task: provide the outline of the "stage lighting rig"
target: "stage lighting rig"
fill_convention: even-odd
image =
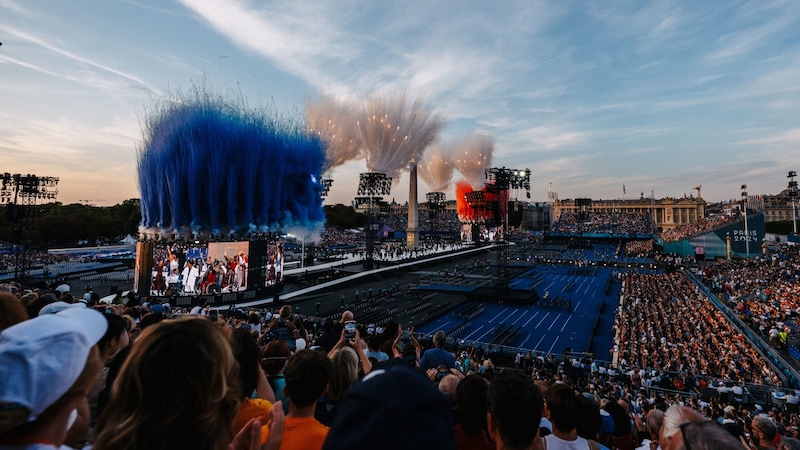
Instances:
[[[54,200],[58,193],[56,187],[59,181],[57,177],[38,176],[29,174],[24,175],[18,174],[2,173],[0,177],[0,203],[6,204],[9,221],[14,224],[14,232],[18,249],[15,262],[15,280],[22,282],[26,279],[29,262],[29,252],[34,243],[34,218],[38,199]]]
[[[321,192],[321,196],[325,198],[328,194],[331,187],[333,183],[333,179],[321,179],[320,181],[321,187],[322,185]]]
[[[392,178],[387,176],[385,173],[375,172],[366,172],[360,174],[359,183],[357,193],[358,195],[377,196],[389,195],[391,191]]]

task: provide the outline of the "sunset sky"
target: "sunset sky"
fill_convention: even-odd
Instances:
[[[748,184],[750,194],[775,194],[787,186],[786,172],[800,168],[800,1],[772,1],[441,1],[429,2],[185,0],[178,1],[38,0],[0,0],[0,172],[60,177],[58,201],[112,205],[137,196],[137,150],[148,108],[165,95],[202,83],[227,97],[301,116],[304,102],[325,94],[352,100],[395,88],[426,96],[446,121],[440,137],[450,139],[476,132],[490,134],[495,140],[494,166],[532,169],[532,200],[546,201],[549,182],[562,198],[588,197],[601,199],[647,195],[680,197],[702,184],[703,199],[714,201],[738,198],[740,184]],[[357,174],[366,170],[362,160],[334,169],[334,184],[326,203],[348,203],[355,195]],[[407,176],[401,177],[390,195],[401,202],[407,200]],[[420,181],[420,200],[429,189]]]

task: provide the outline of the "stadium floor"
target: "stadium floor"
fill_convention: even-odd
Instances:
[[[606,291],[606,285],[613,272],[612,268],[579,268],[572,266],[539,265],[530,269],[510,282],[511,289],[524,287],[528,290],[535,290],[542,298],[531,306],[525,306],[485,303],[483,312],[467,320],[458,316],[460,308],[449,312],[418,327],[417,331],[431,334],[439,330],[447,332],[457,328],[462,328],[453,337],[460,340],[503,345],[543,353],[564,353],[568,348],[573,352],[591,352],[604,359],[612,344],[611,328],[614,312],[619,302],[620,283],[614,281]],[[566,307],[570,302],[573,308],[571,314]]]

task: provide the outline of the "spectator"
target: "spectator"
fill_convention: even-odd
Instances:
[[[291,354],[287,344],[283,341],[279,340],[275,340],[268,343],[261,351],[261,366],[265,373],[275,396],[276,401],[281,401],[284,406],[284,413],[288,415],[289,400],[285,393],[286,382],[284,373],[287,362]]]
[[[163,322],[146,330],[139,339],[129,355],[113,388],[110,403],[98,423],[94,449],[167,449],[184,448],[217,450],[226,447],[233,437],[232,424],[238,408],[241,389],[237,375],[238,367],[227,336],[220,326],[203,318],[187,316]],[[281,408],[273,408],[275,432],[271,432],[272,440],[266,445],[275,448],[275,440],[280,438],[279,425],[283,415],[274,412]],[[245,431],[250,432],[253,427],[246,427]],[[260,430],[255,429],[256,439]]]
[[[385,363],[346,393],[341,404],[341,409],[334,420],[324,446],[323,450],[363,450],[379,448],[383,450],[431,449],[444,450],[454,450],[453,424],[450,404],[421,371],[398,360]]]
[[[420,368],[426,371],[432,369],[438,368],[441,365],[445,366],[448,370],[455,367],[455,358],[453,354],[445,349],[447,335],[441,330],[434,333],[433,340],[434,348],[426,350],[423,354],[420,360]]]
[[[259,363],[259,352],[258,347],[249,329],[242,328],[234,330],[232,338],[232,349],[239,366],[238,376],[242,387],[240,397],[241,402],[236,416],[233,423],[233,432],[238,433],[252,418],[259,418],[262,423],[266,423],[270,416],[270,412],[276,399],[274,394]]]
[[[304,350],[298,352],[290,358],[285,371],[286,379],[286,388],[289,398],[290,410],[285,420],[281,450],[316,450],[321,449],[330,429],[314,418],[317,400],[325,391],[332,368],[332,362],[322,353],[315,350]],[[269,427],[265,425],[262,429],[262,442],[266,441],[269,434]]]
[[[750,438],[756,449],[773,449],[778,430],[775,424],[769,416],[761,414],[755,416],[752,420],[750,428],[751,429]]]
[[[506,369],[496,376],[490,385],[487,396],[487,422],[489,433],[498,450],[503,449],[529,449],[537,437],[539,430],[536,426],[540,421],[542,415],[543,403],[539,389],[525,373],[514,369]]]
[[[637,450],[659,450],[662,448],[659,444],[659,431],[663,423],[664,417],[664,412],[657,409],[653,409],[648,411],[645,417],[646,421],[646,431],[649,437],[642,440],[641,446],[638,447]]]
[[[486,416],[487,409],[486,400],[489,387],[489,382],[484,378],[475,374],[467,376],[459,382],[456,391],[456,424],[454,433],[456,446],[459,450],[467,449],[478,450],[493,450],[496,446],[488,440]]]
[[[95,344],[106,332],[107,322],[99,313],[83,308],[70,308],[57,314],[50,314],[23,321],[4,330],[0,335],[0,402],[0,447],[51,449],[57,449],[63,444],[77,417],[77,409],[86,404],[86,396],[102,365],[98,350]]]
[[[576,429],[577,421],[581,414],[581,401],[570,386],[563,384],[553,384],[548,389],[544,404],[544,411],[553,426],[553,433],[544,437],[544,445],[546,449],[555,450],[578,448],[589,448],[593,450],[599,450],[598,444],[592,440],[588,440],[577,435]]]
[[[19,298],[11,294],[0,292],[0,331],[18,323],[28,319],[27,313]]]
[[[665,450],[681,450],[685,448],[683,435],[681,427],[685,424],[692,422],[700,423],[709,421],[702,414],[692,409],[678,404],[674,404],[665,412],[662,425],[659,434],[659,444]]]

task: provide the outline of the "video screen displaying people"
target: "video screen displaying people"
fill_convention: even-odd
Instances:
[[[284,258],[283,243],[278,241],[269,243],[267,250],[267,254],[264,258],[263,270],[263,274],[265,282],[265,286],[273,286],[282,282],[283,272]]]
[[[245,242],[175,243],[167,245],[156,245],[153,250],[153,266],[151,295],[164,296],[181,295],[214,294],[239,291],[247,288],[248,251],[249,243]]]

